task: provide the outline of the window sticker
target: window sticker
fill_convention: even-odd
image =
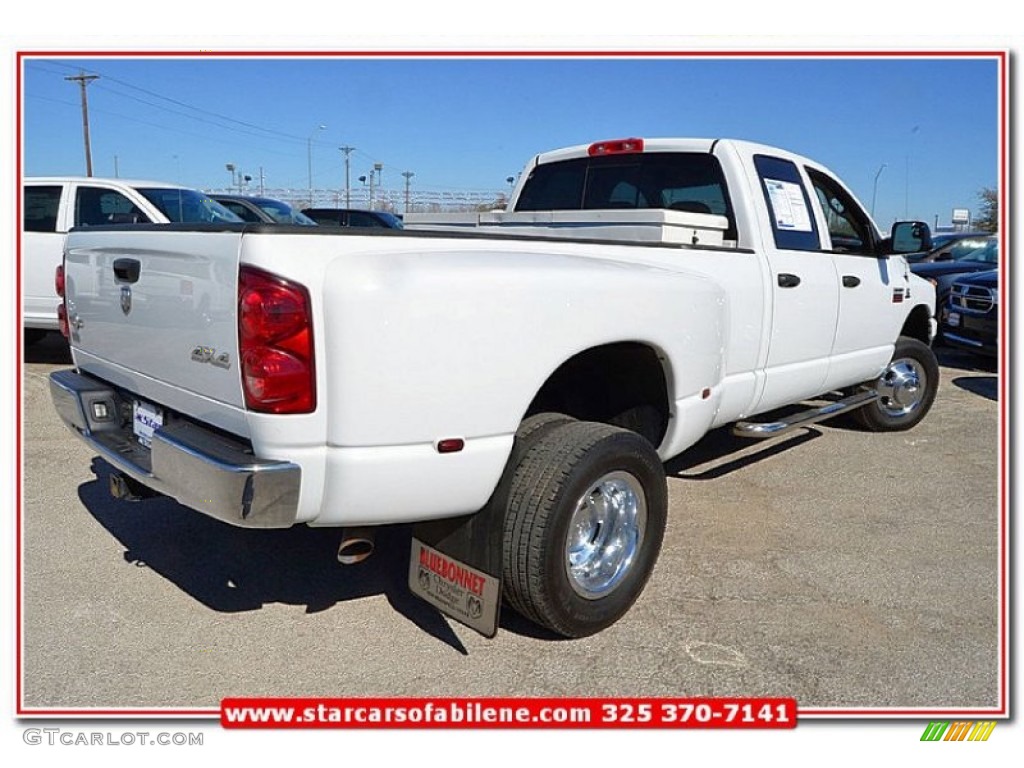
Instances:
[[[812,225],[810,215],[800,185],[796,183],[774,179],[764,178],[764,183],[770,199],[776,227],[781,230],[800,232],[812,232]]]

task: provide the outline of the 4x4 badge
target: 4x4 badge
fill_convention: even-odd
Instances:
[[[120,306],[123,314],[127,315],[130,313],[132,305],[132,295],[130,286],[122,286],[120,294]]]
[[[216,349],[207,346],[197,345],[192,349],[190,358],[193,362],[204,363],[208,363],[218,368],[229,369],[231,365],[230,357],[229,353],[225,352],[218,353]]]

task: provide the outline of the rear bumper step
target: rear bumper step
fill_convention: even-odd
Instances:
[[[259,528],[281,528],[293,525],[297,514],[301,471],[299,466],[290,462],[262,460],[254,457],[245,445],[192,422],[181,419],[154,429],[150,450],[138,444],[129,423],[126,427],[118,416],[125,405],[125,397],[104,382],[69,369],[50,374],[50,391],[56,410],[66,425],[115,469],[144,486],[217,519],[236,526]]]
[[[783,420],[762,423],[752,422],[737,422],[733,428],[733,434],[742,437],[761,439],[777,437],[790,432],[862,407],[875,401],[880,397],[876,390],[862,390],[851,396],[825,406],[801,412]]]

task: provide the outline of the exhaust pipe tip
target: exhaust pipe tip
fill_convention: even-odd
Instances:
[[[375,547],[375,534],[373,528],[352,528],[343,530],[342,540],[339,546],[337,557],[339,563],[343,565],[354,565],[363,562],[372,555]]]
[[[136,502],[159,495],[159,494],[120,472],[114,472],[109,475],[109,483],[108,488],[111,496],[118,500],[132,502]]]

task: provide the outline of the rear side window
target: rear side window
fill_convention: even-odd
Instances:
[[[802,250],[815,251],[820,250],[820,240],[810,201],[796,165],[790,161],[763,155],[755,155],[754,160],[770,215],[776,247],[785,250]]]
[[[90,226],[131,223],[149,223],[149,219],[138,207],[122,194],[114,190],[95,187],[81,187],[77,190],[76,197],[74,226]]]
[[[57,219],[62,190],[62,186],[26,186],[24,190],[23,223],[23,231],[30,232],[57,232]]]
[[[716,157],[706,153],[647,152],[635,154],[580,158],[537,166],[528,177],[516,207],[517,211],[632,209],[669,209],[726,216],[729,222],[725,239],[736,239],[736,228],[723,173]]]

